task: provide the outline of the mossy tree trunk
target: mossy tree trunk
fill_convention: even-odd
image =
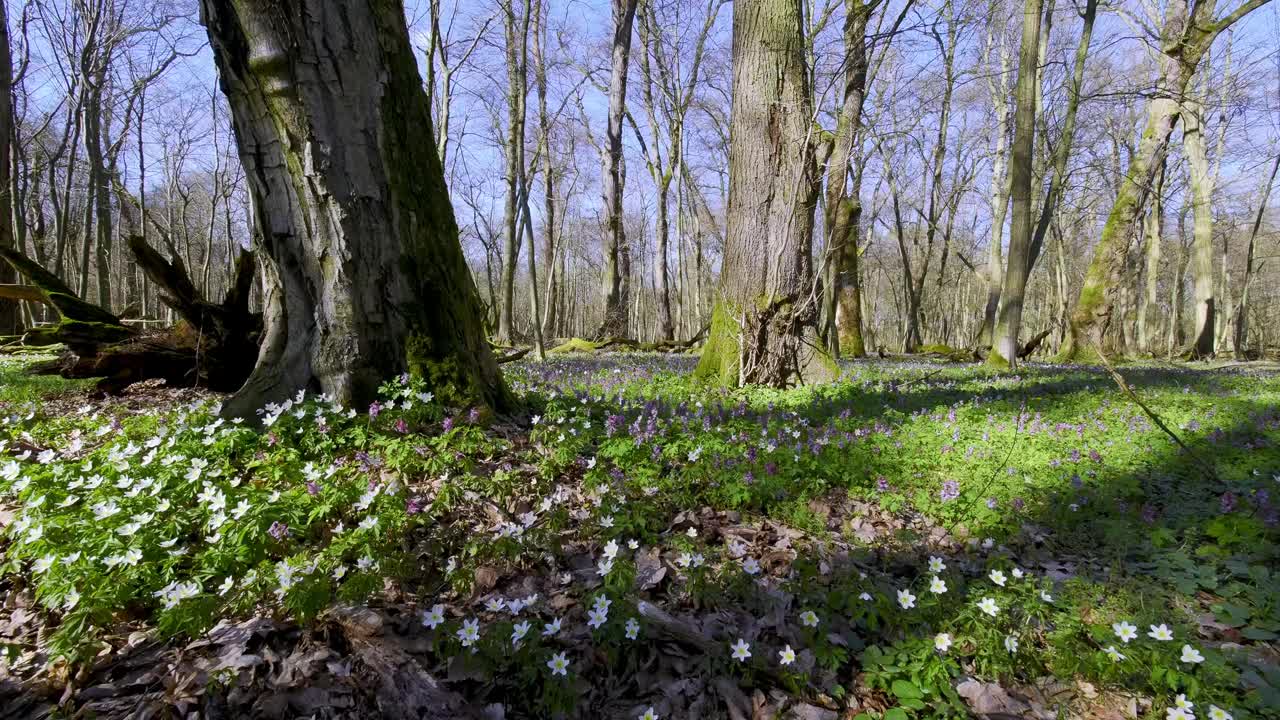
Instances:
[[[1060,355],[1060,360],[1075,361],[1086,359],[1104,345],[1102,341],[1114,317],[1122,289],[1126,286],[1126,268],[1132,230],[1145,205],[1147,194],[1166,155],[1171,136],[1180,114],[1179,105],[1200,62],[1218,35],[1249,13],[1270,0],[1247,0],[1219,20],[1216,16],[1216,0],[1197,2],[1189,9],[1187,0],[1174,0],[1168,4],[1160,41],[1160,71],[1141,140],[1120,185],[1116,200],[1109,214],[1085,277],[1071,321],[1067,344]]]
[[[844,28],[845,70],[843,98],[826,170],[825,227],[830,258],[835,267],[833,292],[834,312],[826,312],[833,325],[826,332],[835,340],[828,345],[834,355],[844,354],[855,359],[866,355],[862,329],[859,241],[858,232],[862,216],[861,193],[864,161],[861,157],[854,159],[855,148],[860,148],[863,110],[868,82],[869,62],[866,32],[872,13],[882,4],[881,0],[846,0],[846,16]]]
[[[432,122],[399,0],[353,0],[339,4],[324,0],[201,0],[201,12],[233,118],[240,156],[255,205],[254,220],[264,281],[264,332],[256,367],[240,391],[225,405],[225,413],[249,417],[265,403],[283,400],[300,389],[320,390],[347,404],[362,405],[374,399],[379,383],[405,370],[422,374],[446,403],[482,402],[502,408],[510,400],[482,328],[480,301],[464,259],[432,131]]]
[[[11,53],[8,29],[6,4],[0,3],[0,249],[14,248],[12,213],[14,209],[11,194],[11,146],[13,113],[11,101],[12,67]],[[13,335],[18,333],[20,326],[19,303],[15,300],[0,298],[0,336]],[[7,262],[0,262],[0,284],[11,284],[16,282],[17,276],[15,271]]]
[[[629,336],[629,305],[630,259],[624,231],[623,198],[625,175],[622,141],[622,133],[625,110],[628,68],[633,25],[637,7],[637,0],[611,0],[614,29],[612,48],[608,114],[602,183],[604,211],[604,260],[602,278],[604,314],[602,325],[597,333],[598,339]]]
[[[814,159],[812,101],[805,62],[801,6],[792,0],[736,0],[733,9],[733,78],[730,129],[727,236],[709,339],[696,374],[724,385],[761,384],[778,387],[829,379],[837,373],[833,362],[819,341],[811,251],[817,173]]]

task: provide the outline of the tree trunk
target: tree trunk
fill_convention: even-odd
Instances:
[[[1234,353],[1237,360],[1247,359],[1246,350],[1248,334],[1249,293],[1255,270],[1255,245],[1264,215],[1277,175],[1280,171],[1280,154],[1278,152],[1259,200],[1258,209],[1251,227],[1246,253],[1246,261],[1240,299],[1235,311],[1234,334]]]
[[[726,385],[763,384],[776,387],[831,379],[838,370],[817,340],[817,300],[813,292],[811,252],[816,171],[812,141],[812,102],[804,56],[803,28],[800,5],[789,0],[736,0],[733,10],[733,75],[729,157],[728,227],[721,275],[709,339],[698,365],[697,375]]]
[[[0,249],[9,249],[15,246],[13,234],[13,215],[14,207],[11,192],[11,146],[13,114],[11,102],[12,66],[6,4],[0,4]],[[0,336],[16,335],[20,329],[19,303],[15,300],[0,298]],[[6,263],[0,263],[0,284],[11,284],[16,282],[16,271]]]
[[[1026,287],[1031,265],[1030,258],[1033,227],[1032,187],[1037,95],[1038,55],[1040,51],[1042,0],[1025,0],[1015,104],[1015,125],[1010,167],[1010,196],[1012,211],[1008,263],[1001,292],[999,315],[987,364],[1017,368],[1021,347],[1019,340]]]
[[[1156,174],[1156,183],[1153,189],[1151,207],[1144,220],[1145,250],[1145,292],[1139,308],[1138,321],[1138,341],[1143,352],[1154,354],[1159,335],[1150,314],[1158,307],[1158,284],[1162,246],[1163,204],[1162,200],[1164,172],[1163,166]]]
[[[629,249],[626,244],[623,214],[623,192],[625,181],[622,141],[622,133],[626,99],[627,75],[633,26],[638,0],[611,0],[614,25],[609,93],[609,102],[602,184],[604,211],[604,265],[602,277],[603,305],[603,320],[597,335],[600,339],[628,336],[630,266]]]
[[[504,239],[499,306],[498,340],[505,343],[514,342],[514,286],[521,244],[521,234],[518,227],[520,211],[520,179],[523,174],[526,79],[526,64],[523,49],[528,36],[528,1],[523,14],[523,21],[516,15],[515,0],[505,0],[502,4],[506,46],[506,67],[508,79],[508,122],[505,146],[506,176],[506,196],[504,212]]]
[[[979,331],[977,347],[990,348],[992,344],[1004,274],[1003,243],[1004,226],[1009,207],[1009,178],[1007,173],[1005,156],[1009,121],[1008,96],[1009,52],[1004,30],[1003,12],[998,22],[989,29],[988,50],[990,54],[991,36],[998,36],[999,71],[988,77],[987,82],[996,117],[991,184],[991,198],[992,215],[986,278],[986,302],[984,308],[983,323]]]
[[[224,407],[227,415],[251,417],[265,403],[282,401],[302,389],[323,391],[345,405],[361,406],[375,399],[380,382],[406,370],[423,376],[441,401],[455,406],[481,401],[500,409],[511,403],[482,329],[480,301],[465,262],[431,127],[431,120],[400,2],[360,0],[337,4],[319,0],[201,0],[201,14],[233,117],[240,156],[254,201],[255,235],[261,246],[265,326],[256,368],[244,386]]]
[[[861,299],[859,267],[858,231],[862,213],[861,200],[862,158],[850,174],[855,145],[861,140],[862,114],[868,82],[868,58],[866,32],[871,13],[877,4],[861,0],[847,0],[844,31],[845,61],[844,93],[826,173],[825,223],[829,260],[834,266],[832,296],[835,312],[827,311],[830,318],[827,334],[835,341],[828,344],[832,354],[858,358],[866,355],[862,334]]]
[[[1208,359],[1215,351],[1216,308],[1215,283],[1213,269],[1212,206],[1213,182],[1209,167],[1203,120],[1203,107],[1193,93],[1183,101],[1181,109],[1183,124],[1183,150],[1187,163],[1189,184],[1193,213],[1193,234],[1191,267],[1194,302],[1194,326],[1190,358],[1195,359]]]

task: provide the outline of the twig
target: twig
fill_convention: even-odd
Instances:
[[[1108,360],[1099,343],[1095,341],[1094,346],[1100,360],[1107,372],[1126,395],[1143,410],[1146,415],[1167,435],[1181,448],[1191,456],[1212,479],[1220,481],[1214,467],[1205,460],[1189,446],[1175,433],[1162,420],[1136,393]]]

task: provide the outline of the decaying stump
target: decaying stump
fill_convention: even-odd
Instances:
[[[5,286],[0,294],[21,294],[23,299],[38,299],[56,310],[60,320],[53,326],[30,329],[23,338],[24,345],[65,345],[66,351],[57,360],[32,367],[33,374],[58,374],[67,378],[99,378],[98,391],[115,395],[129,385],[143,380],[162,379],[172,386],[199,386],[222,391],[238,390],[252,370],[257,357],[262,325],[261,314],[250,312],[249,299],[255,267],[251,253],[243,251],[237,261],[234,281],[221,305],[205,300],[191,281],[179,259],[168,260],[135,235],[128,240],[140,268],[161,290],[160,300],[173,309],[182,321],[172,329],[150,332],[126,324],[122,317],[80,298],[56,276],[17,250],[0,248],[0,256],[29,281],[29,286]]]

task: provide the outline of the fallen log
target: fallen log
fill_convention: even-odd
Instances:
[[[1022,347],[1018,354],[1018,359],[1025,359],[1034,353],[1042,343],[1051,333],[1051,329],[1046,329],[1036,335]]]
[[[131,308],[118,315],[83,300],[52,273],[17,250],[0,247],[0,256],[31,283],[13,293],[29,295],[35,287],[40,301],[53,307],[60,318],[55,324],[29,329],[22,339],[24,346],[63,344],[67,350],[56,360],[31,367],[33,374],[57,374],[67,378],[98,378],[98,392],[115,395],[133,383],[158,378],[173,386],[201,386],[224,391],[238,390],[254,366],[262,324],[261,315],[250,312],[248,301],[254,270],[252,256],[245,251],[237,261],[235,280],[221,305],[210,303],[199,294],[179,260],[170,261],[148,246],[139,236],[127,239],[140,267],[161,290],[161,301],[176,311],[182,322],[168,330],[146,331],[139,327]]]

